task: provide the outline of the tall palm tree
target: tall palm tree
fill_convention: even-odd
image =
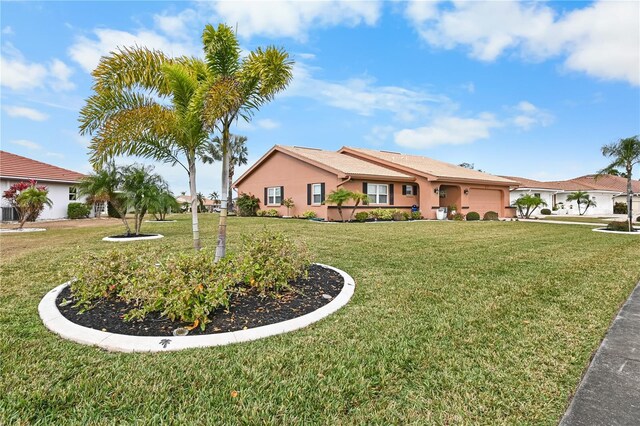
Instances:
[[[87,100],[80,113],[80,133],[93,135],[90,147],[92,164],[99,166],[117,155],[135,155],[181,166],[188,174],[191,198],[193,244],[196,251],[201,248],[197,211],[196,160],[204,154],[210,138],[210,133],[203,125],[202,115],[203,97],[212,80],[206,65],[203,61],[187,57],[169,58],[161,52],[139,47],[121,48],[102,58],[97,68],[93,71],[94,83],[94,92]]]
[[[226,233],[229,191],[229,169],[231,153],[230,146],[231,135],[230,128],[234,121],[240,118],[249,121],[252,115],[263,105],[271,101],[277,93],[285,89],[291,80],[293,63],[285,50],[271,46],[264,49],[259,47],[252,51],[245,57],[241,58],[241,49],[236,35],[230,26],[220,24],[216,29],[211,25],[206,25],[202,36],[205,52],[205,60],[208,70],[214,78],[211,85],[204,95],[203,119],[208,129],[217,129],[221,135],[222,177],[222,200],[215,260],[220,260],[226,254]]]
[[[233,194],[231,185],[233,182],[233,177],[235,173],[235,168],[238,166],[246,165],[248,161],[248,151],[246,146],[247,136],[231,135],[229,143],[229,166],[228,179],[229,183],[228,198],[228,209],[233,209]],[[209,147],[209,151],[206,156],[202,159],[204,163],[212,163],[215,161],[223,161],[222,148],[222,140],[217,136],[211,141],[213,142]]]
[[[632,209],[632,199],[633,195],[632,184],[632,174],[634,166],[640,163],[640,140],[638,135],[632,137],[620,139],[618,142],[606,145],[601,148],[601,151],[604,156],[612,159],[611,163],[597,173],[600,174],[606,174],[616,169],[620,168],[625,170],[625,176],[627,180],[627,203],[628,223],[629,231],[632,231],[632,220],[633,216]]]
[[[572,193],[567,196],[566,201],[576,201],[578,206],[578,211],[579,215],[584,215],[589,207],[596,206],[595,200],[592,200],[587,192],[583,191],[577,191]],[[584,210],[581,209],[582,206],[584,206]]]

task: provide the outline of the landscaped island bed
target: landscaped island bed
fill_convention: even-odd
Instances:
[[[196,326],[188,335],[198,335],[230,332],[272,324],[302,316],[327,304],[340,293],[345,281],[338,272],[316,265],[310,265],[307,278],[303,277],[289,283],[292,288],[276,297],[262,295],[254,288],[248,287],[240,288],[238,293],[231,296],[229,309],[218,308],[204,330]],[[120,334],[142,336],[171,336],[174,329],[191,325],[161,317],[157,312],[148,314],[144,320],[124,321],[122,317],[136,307],[119,300],[106,300],[99,303],[93,308],[83,312],[75,305],[75,301],[68,286],[58,296],[56,304],[64,317],[77,324],[98,330]],[[72,301],[69,305],[62,301]]]
[[[69,278],[76,255],[114,249],[99,238],[121,232],[120,224],[0,236],[2,291],[0,295],[0,423],[93,424],[172,421],[177,423],[216,422],[299,424],[319,422],[327,424],[408,423],[556,424],[616,312],[640,278],[640,240],[591,232],[590,227],[522,222],[441,223],[437,222],[383,223],[371,228],[338,224],[326,227],[305,221],[279,221],[257,218],[230,218],[229,251],[238,251],[241,233],[255,233],[265,228],[281,230],[306,241],[314,260],[345,270],[358,282],[356,292],[349,304],[324,320],[294,332],[242,344],[159,354],[115,354],[62,339],[44,328],[36,309],[43,295]],[[178,222],[162,225],[163,240],[136,242],[135,248],[188,251],[192,244],[189,217],[177,215]],[[217,215],[200,215],[204,247],[215,247]]]

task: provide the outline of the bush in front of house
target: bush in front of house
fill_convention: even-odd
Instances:
[[[266,213],[266,211],[264,210],[257,210],[256,212],[256,216],[260,217],[264,217]]]
[[[547,208],[542,208],[544,209],[540,209],[542,210],[540,211],[542,215],[550,215],[552,214],[551,210]]]
[[[628,222],[624,221],[614,221],[609,223],[605,229],[607,230],[614,231],[625,232],[629,232],[629,226]],[[631,231],[635,230],[632,226]]]
[[[87,218],[89,215],[91,210],[87,204],[74,202],[75,203],[69,203],[67,209],[67,217],[70,219],[74,219]]]
[[[301,217],[305,219],[313,219],[317,218],[317,213],[313,211],[304,211],[306,212],[302,213]]]
[[[248,286],[256,288],[263,294],[272,295],[288,287],[288,282],[305,275],[310,264],[309,252],[304,244],[293,241],[283,233],[266,230],[243,238],[243,245],[236,255],[229,255],[218,262],[214,262],[214,252],[207,250],[185,253],[166,253],[162,248],[138,249],[120,249],[97,253],[87,253],[77,259],[73,273],[76,278],[70,285],[77,306],[82,311],[90,309],[104,299],[119,300],[129,303],[132,308],[123,318],[127,321],[141,319],[151,312],[158,312],[163,316],[176,321],[189,322],[204,329],[211,313],[218,308],[228,307],[230,294],[243,297],[237,287]]]
[[[411,212],[411,216],[410,214],[411,220],[419,220],[423,219],[423,217],[420,211]]]
[[[401,211],[397,211],[397,210],[392,213],[392,220],[395,221],[407,221],[409,217],[409,213]]]
[[[393,215],[394,213],[400,211],[396,209],[385,209],[379,208],[369,212],[370,216],[376,220],[387,221],[393,220]]]
[[[483,220],[488,221],[494,221],[499,220],[499,216],[497,212],[493,211],[487,211],[483,216]]]
[[[480,214],[474,211],[472,211],[467,213],[466,218],[467,221],[476,221],[480,220]]]
[[[369,213],[367,212],[359,212],[355,214],[355,220],[359,222],[365,222],[369,217]]]
[[[239,216],[256,216],[256,212],[259,208],[260,199],[251,194],[247,194],[243,193],[238,196],[236,202],[237,210]]]
[[[266,210],[264,216],[269,217],[278,217],[279,215],[277,210],[272,208],[273,209],[270,209]]]
[[[613,213],[616,214],[627,214],[628,212],[628,208],[626,203],[622,202],[616,202],[614,205],[613,209]]]
[[[452,220],[457,221],[464,221],[465,217],[465,215],[461,213],[457,213],[453,215],[452,216]]]

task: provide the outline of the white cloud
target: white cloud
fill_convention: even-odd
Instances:
[[[294,66],[294,78],[285,96],[305,97],[320,101],[334,107],[354,112],[363,116],[370,116],[378,112],[392,113],[396,119],[408,122],[429,113],[431,105],[437,105],[441,108],[447,108],[451,106],[450,100],[444,96],[431,94],[424,91],[413,90],[397,86],[384,86],[376,85],[376,80],[370,77],[353,78],[340,82],[331,82],[317,79],[312,76],[312,69],[301,62],[297,62]]]
[[[3,108],[7,114],[11,117],[20,118],[26,118],[30,120],[37,121],[44,121],[48,119],[48,115],[37,110],[31,108],[16,106],[4,106]]]
[[[514,125],[526,131],[530,130],[532,127],[537,126],[548,127],[554,120],[554,116],[545,110],[539,108],[527,101],[522,101],[513,108],[517,114],[512,120]]]
[[[13,35],[14,33],[14,32],[11,26],[5,26],[2,30],[2,34],[7,35]]]
[[[202,4],[210,9],[219,21],[227,22],[231,25],[237,25],[239,35],[247,38],[256,35],[275,38],[280,37],[287,37],[299,40],[305,40],[310,29],[341,25],[353,27],[363,24],[371,26],[376,24],[381,14],[382,3],[378,1],[296,1],[289,0],[285,1],[225,1]]]
[[[190,35],[190,27],[198,18],[197,12],[192,9],[187,9],[174,16],[166,14],[158,15],[153,16],[156,27],[170,37],[179,38],[188,38]]]
[[[47,86],[56,91],[71,90],[76,86],[68,80],[74,71],[58,59],[53,59],[50,64],[32,63],[26,60],[26,59],[19,50],[9,43],[5,43],[2,47],[2,55],[0,61],[0,85],[15,90],[30,90],[40,88]]]
[[[391,126],[377,125],[372,128],[368,134],[363,137],[368,142],[373,146],[379,147],[385,144],[392,135],[395,129]]]
[[[169,56],[192,55],[196,55],[200,54],[200,48],[188,41],[171,41],[166,37],[153,31],[145,30],[141,30],[135,33],[110,29],[95,29],[93,32],[96,38],[91,38],[84,36],[77,37],[74,43],[69,47],[68,52],[71,58],[79,64],[87,72],[93,71],[98,64],[102,56],[107,55],[118,47],[128,47],[137,46],[160,50]]]
[[[422,38],[433,46],[450,49],[460,46],[469,46],[470,56],[483,61],[493,61],[508,51],[516,52],[527,60],[543,60],[557,56],[564,56],[564,66],[570,70],[584,72],[597,78],[627,81],[635,85],[640,85],[640,2],[598,1],[588,6],[568,12],[560,16],[549,6],[543,2],[518,2],[514,0],[501,1],[453,2],[440,9],[433,4],[410,3],[405,10],[405,15],[415,27]]]
[[[490,129],[502,126],[492,113],[483,113],[474,118],[463,118],[451,116],[437,117],[430,125],[413,129],[404,129],[395,133],[394,137],[396,144],[405,147],[417,149],[422,149],[429,148],[440,145],[457,145],[473,143],[478,140],[490,138]]]
[[[24,139],[21,139],[17,140],[13,140],[9,142],[15,145],[21,146],[30,150],[38,150],[43,149],[41,145],[29,140]]]
[[[256,124],[261,128],[268,130],[274,129],[280,127],[280,123],[274,120],[270,119],[261,119],[256,121]]]

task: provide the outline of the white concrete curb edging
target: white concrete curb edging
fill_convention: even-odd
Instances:
[[[148,236],[140,237],[119,238],[109,237],[105,237],[102,239],[103,241],[114,242],[127,242],[136,241],[151,240],[163,238],[165,237],[161,234],[156,234]]]
[[[0,233],[21,233],[40,232],[45,231],[48,229],[44,228],[24,228],[20,229],[0,229]]]
[[[344,284],[342,290],[332,301],[314,311],[299,317],[281,322],[244,330],[216,334],[189,336],[132,336],[105,332],[79,325],[70,321],[61,314],[56,304],[56,300],[61,291],[70,284],[70,281],[56,287],[43,297],[38,307],[39,314],[45,326],[50,330],[64,338],[75,342],[99,347],[109,351],[128,352],[161,352],[174,351],[191,348],[199,348],[224,345],[255,340],[300,329],[320,320],[330,315],[348,303],[355,291],[355,283],[352,277],[344,271],[327,265],[317,264],[322,267],[336,271],[344,278]]]
[[[615,234],[635,235],[638,236],[640,235],[640,231],[634,231],[630,232],[626,231],[618,231],[608,230],[605,228],[594,228],[596,229],[592,229],[592,231],[597,232]]]
[[[175,223],[178,221],[176,220],[146,220],[143,222],[148,223]]]

